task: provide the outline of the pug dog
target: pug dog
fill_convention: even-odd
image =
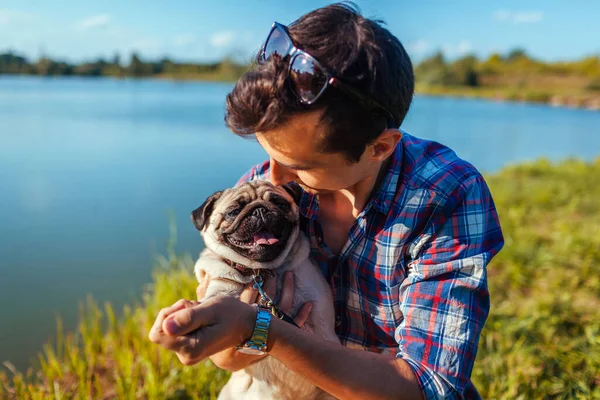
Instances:
[[[245,286],[253,282],[253,275],[276,272],[278,293],[282,286],[282,277],[287,270],[294,273],[294,293],[291,314],[295,315],[301,306],[308,301],[314,304],[309,317],[301,329],[330,341],[339,342],[334,330],[334,312],[331,291],[319,269],[309,258],[309,241],[300,230],[299,211],[296,204],[299,194],[293,186],[276,187],[267,181],[255,180],[213,194],[198,208],[191,213],[192,221],[200,232],[206,247],[195,264],[194,271],[199,282],[209,279],[203,300],[220,295],[239,297]],[[234,373],[220,393],[219,399],[331,399],[332,397],[272,357],[267,356]]]

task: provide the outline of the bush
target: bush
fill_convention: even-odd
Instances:
[[[548,103],[550,100],[552,96],[551,94],[544,92],[526,92],[524,96],[524,100],[529,102],[544,103]]]
[[[592,80],[586,85],[586,90],[595,91],[599,91],[600,93],[600,78],[596,78]]]

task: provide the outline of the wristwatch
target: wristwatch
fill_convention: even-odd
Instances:
[[[243,354],[261,355],[266,353],[267,349],[267,342],[269,326],[270,326],[271,316],[270,309],[256,305],[257,311],[255,326],[251,336],[247,341],[236,347],[236,350]]]

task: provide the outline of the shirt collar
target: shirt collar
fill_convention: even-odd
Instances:
[[[396,195],[399,177],[402,169],[403,144],[401,138],[393,152],[384,177],[379,187],[370,202],[372,203],[375,209],[384,214],[388,214],[394,201]]]
[[[387,167],[387,170],[379,188],[373,197],[365,207],[366,212],[371,206],[381,213],[388,214],[390,210],[396,194],[397,184],[401,170],[403,150],[402,139],[401,139],[392,154],[390,162]],[[317,219],[318,213],[318,202],[315,196],[303,191],[299,204],[300,212],[306,219]]]

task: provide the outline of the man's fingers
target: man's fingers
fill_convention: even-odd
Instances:
[[[184,299],[180,299],[170,307],[166,307],[160,310],[158,315],[164,319],[174,312],[186,308],[193,306],[194,302]]]
[[[277,277],[276,275],[272,276],[271,275],[267,275],[264,282],[263,289],[268,296],[272,299],[274,300],[276,296],[277,292]]]
[[[283,280],[281,295],[278,306],[280,310],[281,310],[286,314],[290,312],[292,304],[294,291],[294,281],[293,272],[289,271],[285,273]]]
[[[149,337],[152,342],[160,345],[169,350],[174,351],[178,351],[183,348],[189,348],[190,336],[171,336],[167,334],[162,330],[159,332],[153,329],[150,333]]]
[[[162,333],[162,325],[165,319],[174,312],[191,306],[193,303],[189,301],[184,299],[180,299],[175,303],[172,306],[164,308],[160,310],[151,329],[150,334],[151,335],[154,333]],[[152,336],[150,339],[152,340]]]
[[[313,306],[312,303],[307,303],[302,306],[302,307],[294,319],[294,322],[300,327],[302,327],[307,320],[309,316]]]
[[[162,330],[169,335],[185,335],[203,326],[211,325],[214,321],[213,310],[214,307],[207,307],[203,305],[207,303],[200,303],[196,302],[192,307],[181,309],[174,312],[162,322]]]
[[[258,291],[257,290],[253,288],[252,284],[250,284],[245,286],[241,294],[240,295],[240,301],[241,301],[248,304],[252,304],[256,302],[257,298]]]
[[[172,336],[162,333],[155,337],[150,336],[152,341],[171,351],[175,352],[179,360],[185,365],[192,365],[206,358],[202,338],[202,329],[201,329],[187,335],[177,336]]]

